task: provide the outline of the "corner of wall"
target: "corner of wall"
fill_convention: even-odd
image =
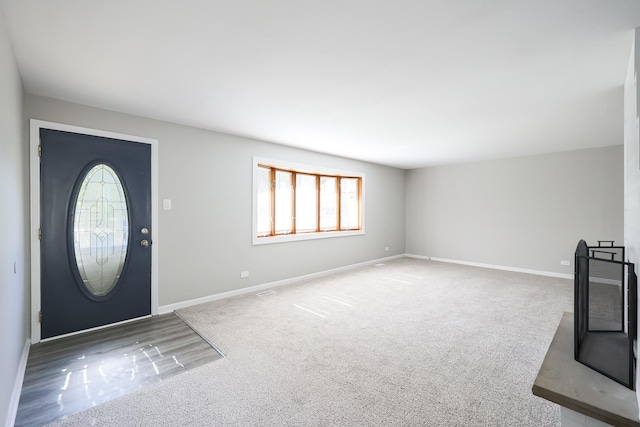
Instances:
[[[28,158],[25,154],[26,141],[24,111],[24,89],[7,28],[5,16],[1,12],[0,17],[0,101],[0,126],[2,133],[0,140],[0,178],[5,185],[0,186],[0,197],[8,208],[3,210],[0,232],[2,243],[0,247],[0,259],[3,267],[0,271],[0,340],[0,358],[3,362],[3,371],[8,374],[0,376],[0,424],[12,425],[16,410],[23,377],[21,371],[29,337],[28,317],[29,313],[29,241],[24,237],[28,235],[29,202],[28,181]]]
[[[640,96],[637,83],[637,71],[640,66],[640,30],[635,28],[633,36],[628,68],[624,86],[624,216],[624,244],[627,248],[628,261],[640,266],[640,207],[636,201],[640,196],[640,136],[639,132],[640,124],[638,116]],[[640,408],[640,376],[636,376],[636,394],[638,402]],[[637,320],[640,325],[640,309]]]

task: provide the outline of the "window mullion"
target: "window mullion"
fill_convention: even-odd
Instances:
[[[270,185],[271,189],[270,193],[271,201],[271,221],[270,236],[275,236],[275,226],[276,204],[276,198],[275,194],[276,188],[275,182],[276,172],[275,168],[271,168],[270,179]]]
[[[335,177],[336,181],[336,231],[341,231],[341,196],[340,191],[341,193],[341,188],[340,177],[337,176]]]
[[[320,175],[315,175],[316,181],[316,232],[320,232],[320,221],[321,204],[320,190],[321,192],[320,183]]]
[[[362,231],[362,179],[358,177],[358,229]]]
[[[291,221],[291,233],[296,235],[297,231],[296,220],[297,215],[296,208],[296,200],[297,192],[296,194],[297,184],[297,179],[296,172],[294,171],[292,172],[291,185],[292,193],[291,202],[292,206],[291,210],[292,214]]]

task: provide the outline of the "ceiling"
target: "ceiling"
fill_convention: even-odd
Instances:
[[[215,0],[0,0],[26,92],[98,107],[406,169],[619,144],[623,142],[623,88],[635,27],[640,27],[640,1],[636,0],[244,0],[225,1]]]

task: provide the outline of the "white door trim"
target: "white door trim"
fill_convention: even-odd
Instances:
[[[41,295],[40,288],[41,277],[39,229],[40,225],[40,162],[38,152],[38,147],[40,143],[40,129],[43,128],[84,134],[149,144],[151,148],[151,200],[152,206],[151,231],[151,238],[153,243],[151,277],[151,315],[158,315],[158,208],[158,140],[149,138],[122,134],[33,119],[30,119],[30,190],[31,206],[30,210],[31,222],[30,236],[31,244],[31,344],[41,342],[41,331],[39,319],[39,313],[41,309]]]

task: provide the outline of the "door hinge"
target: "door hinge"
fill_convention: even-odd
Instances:
[[[42,316],[43,318],[42,314],[42,311],[39,311],[39,322],[42,323]]]
[[[42,238],[42,228],[39,228],[38,233],[38,237],[40,241]]]
[[[42,148],[40,144],[38,146],[38,156],[41,157],[42,155]]]

